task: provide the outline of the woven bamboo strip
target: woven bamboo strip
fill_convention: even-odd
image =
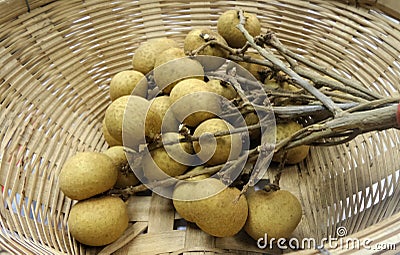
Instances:
[[[339,73],[356,79],[378,93],[395,96],[399,94],[398,81],[400,70],[398,43],[400,39],[400,25],[383,14],[378,8],[395,17],[399,17],[397,1],[371,0],[358,1],[359,7],[354,6],[354,1],[267,1],[191,1],[186,3],[169,0],[147,1],[45,1],[31,0],[29,14],[24,1],[0,1],[2,27],[0,31],[0,136],[0,184],[7,190],[0,198],[0,214],[0,227],[16,232],[10,236],[2,234],[0,245],[15,253],[47,253],[95,254],[99,249],[89,249],[75,242],[65,228],[72,203],[58,191],[57,176],[63,162],[77,151],[91,150],[102,151],[107,147],[100,132],[105,109],[109,103],[108,84],[114,74],[130,67],[131,56],[139,44],[151,38],[166,36],[176,39],[182,44],[183,35],[193,27],[215,26],[217,17],[222,11],[239,7],[258,14],[264,24],[277,32],[283,43],[296,52],[309,57],[313,62],[335,68]],[[281,180],[282,188],[289,189],[301,200],[304,208],[302,222],[293,236],[321,238],[336,231],[337,227],[343,226],[356,235],[364,233],[379,240],[396,240],[396,229],[390,228],[379,229],[379,222],[392,215],[398,216],[400,189],[398,183],[399,133],[391,130],[364,135],[345,145],[328,148],[314,148],[306,161],[285,171]],[[142,233],[116,254],[259,254],[255,242],[243,233],[231,238],[213,238],[189,223],[186,229],[177,230],[175,224],[182,222],[169,201],[155,195],[129,198],[128,204],[130,221],[137,226],[149,226],[148,232]],[[272,168],[265,178],[273,178],[275,172]],[[18,240],[19,235],[33,238]]]

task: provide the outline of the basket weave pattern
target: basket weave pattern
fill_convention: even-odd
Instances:
[[[384,14],[377,5],[370,7],[363,5],[359,7],[338,1],[263,0],[253,1],[181,1],[163,0],[72,1],[31,1],[29,14],[24,5],[0,0],[2,11],[0,34],[0,167],[0,187],[4,190],[0,197],[0,246],[16,254],[87,254],[99,251],[79,245],[68,233],[66,226],[69,210],[74,203],[59,191],[57,177],[64,161],[78,151],[104,151],[107,147],[101,132],[101,124],[105,110],[109,104],[108,86],[112,76],[120,71],[131,68],[131,57],[138,45],[148,39],[167,36],[182,43],[185,34],[194,27],[215,25],[219,14],[228,9],[240,8],[258,14],[265,32],[268,27],[277,33],[282,42],[290,49],[309,58],[316,63],[327,65],[343,75],[356,79],[372,90],[385,95],[399,96],[400,60],[400,25],[397,19]],[[344,145],[313,148],[305,161],[284,171],[280,183],[282,189],[288,189],[300,199],[304,209],[302,221],[294,233],[295,237],[314,237],[318,240],[329,235],[335,236],[338,226],[344,226],[350,234],[362,236],[363,230],[374,225],[376,229],[365,232],[377,240],[391,240],[400,227],[392,224],[400,218],[400,182],[399,178],[400,160],[400,132],[393,130],[365,134]],[[174,211],[171,201],[156,195],[130,197],[128,202],[130,218],[132,225],[130,237],[134,239],[114,254],[258,254],[262,252],[244,232],[229,238],[214,238],[185,222]],[[274,169],[270,170],[265,178],[274,177]]]

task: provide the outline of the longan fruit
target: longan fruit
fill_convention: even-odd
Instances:
[[[165,95],[156,97],[150,101],[150,105],[149,110],[146,117],[145,128],[145,134],[150,140],[154,140],[162,134],[162,132],[178,131],[179,123],[170,109],[171,105],[171,101],[169,96]]]
[[[110,85],[110,99],[113,101],[118,98],[122,96],[131,95],[137,95],[142,97],[146,97],[148,88],[147,80],[141,72],[133,70],[126,70],[117,73],[111,80]]]
[[[110,135],[125,146],[135,149],[141,144],[145,142],[145,128],[144,130],[146,116],[150,103],[146,98],[133,95],[128,96],[122,96],[111,103],[106,110],[105,115],[105,121],[106,127]],[[124,137],[123,134],[123,128],[124,130]]]
[[[302,215],[302,208],[298,198],[288,191],[286,190],[269,191],[261,190],[251,192],[246,195],[248,204],[249,212],[247,220],[244,229],[255,241],[265,237],[266,233],[269,240],[274,237],[276,241],[280,238],[289,238],[292,233],[300,222]]]
[[[111,135],[108,130],[105,123],[105,118],[103,118],[102,125],[102,130],[103,136],[105,140],[110,147],[113,146],[115,146],[122,145],[122,141],[120,141],[111,136]]]
[[[173,60],[186,57],[186,56],[183,49],[181,48],[172,47],[164,51],[157,56],[156,57],[155,64],[155,68],[172,60]]]
[[[186,36],[184,40],[184,50],[187,54],[199,48],[203,45],[211,40],[214,40],[220,44],[227,45],[227,43],[223,37],[218,33],[207,28],[195,28],[190,31]],[[198,55],[204,55],[197,58],[197,59],[203,66],[206,71],[210,71],[218,69],[225,61],[229,54],[227,51],[217,45],[208,45],[203,49],[198,52]],[[208,57],[205,56],[213,56],[218,58]]]
[[[138,184],[140,182],[139,181],[130,167],[128,160],[125,153],[124,148],[123,146],[115,146],[108,148],[104,153],[112,159],[118,170],[118,175],[116,183],[115,183],[114,187],[119,188],[125,188],[129,186],[133,186]]]
[[[219,34],[227,41],[228,45],[234,48],[240,48],[244,46],[247,41],[245,37],[242,33],[237,27],[240,21],[239,18],[239,12],[236,10],[229,10],[220,15],[217,22],[217,29]],[[246,19],[244,27],[249,33],[252,37],[259,35],[261,32],[261,26],[260,22],[255,14],[244,12],[244,16]]]
[[[217,115],[221,112],[221,107],[220,98],[209,88],[205,82],[198,79],[189,78],[181,81],[175,85],[170,94],[170,98],[172,103],[171,108],[178,120],[191,127],[195,127],[204,120],[215,117]]]
[[[276,123],[276,142],[278,143],[291,135],[303,127],[295,121],[290,121],[285,123]],[[308,155],[310,146],[306,145],[301,145],[287,150],[286,159],[285,163],[291,164],[295,164],[299,163],[305,159]],[[271,161],[280,162],[285,159],[283,158],[285,153],[284,151],[280,151],[275,153]]]
[[[95,246],[101,246],[109,244],[120,238],[126,229],[127,229],[129,221],[127,207],[125,203],[118,197],[106,196],[107,197],[91,198],[83,201],[79,201],[77,204],[73,205],[70,211],[68,221],[68,229],[72,236],[79,242],[86,245]]]
[[[110,157],[102,153],[96,152],[78,152],[67,160],[64,164],[60,172],[59,181],[60,190],[68,197],[75,200],[83,200],[106,191],[112,188],[116,182],[118,174],[117,166],[114,163]]]
[[[245,196],[240,196],[240,190],[234,187],[227,187],[219,180],[212,178],[208,178],[199,181],[195,181],[180,183],[176,186],[173,195],[173,201],[176,211],[186,220],[194,222],[205,232],[213,236],[220,237],[227,237],[232,236],[239,232],[245,224],[248,214],[248,206]]]
[[[187,161],[186,152],[189,157],[193,152],[193,147],[191,142],[181,142],[179,143],[169,144],[151,151],[144,158],[143,162],[143,166],[144,174],[149,181],[158,180],[164,179],[169,176],[174,177],[182,174],[190,167],[184,163]],[[169,132],[162,135],[168,140],[177,139],[183,138],[183,136],[176,133]]]
[[[169,94],[173,88],[178,82],[188,78],[195,78],[200,80],[204,80],[204,70],[201,64],[197,60],[191,59],[188,57],[184,57],[186,58],[181,58],[170,61],[159,66],[154,69],[154,79],[157,85],[165,94]]]
[[[178,47],[177,42],[171,39],[165,38],[154,38],[156,39],[151,39],[141,44],[136,50],[132,58],[132,63],[133,69],[142,73],[146,75],[148,73],[154,69],[155,61],[156,57],[161,53],[166,50],[173,47]]]
[[[237,96],[237,92],[236,91],[231,84],[228,83],[221,80],[216,79],[212,79],[207,82],[207,86],[215,93],[226,98],[227,100],[231,100],[235,98]]]
[[[242,148],[242,142],[241,135],[237,133],[238,134],[233,134],[215,137],[216,141],[216,147],[211,143],[195,141],[193,143],[194,150],[197,154],[199,158],[205,161],[207,157],[209,158],[206,162],[207,165],[215,165],[222,164],[230,160],[237,159],[241,152]],[[233,130],[233,127],[227,122],[221,119],[216,118],[212,118],[204,121],[196,128],[193,135],[196,137],[200,137],[206,134],[214,134],[220,132],[226,131]],[[210,159],[210,152],[214,152]],[[206,153],[202,153],[203,149]]]

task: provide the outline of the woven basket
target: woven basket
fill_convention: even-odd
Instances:
[[[68,214],[73,202],[59,191],[57,178],[64,161],[78,151],[104,151],[107,147],[101,131],[101,123],[106,108],[110,102],[108,91],[110,79],[117,72],[131,68],[131,57],[138,45],[148,39],[167,36],[182,43],[185,34],[195,26],[215,26],[219,14],[228,9],[240,8],[258,15],[266,32],[267,26],[276,32],[283,43],[292,50],[310,58],[313,62],[327,65],[343,75],[358,80],[367,87],[381,94],[399,96],[400,72],[400,5],[398,1],[334,1],[312,0],[204,1],[143,0],[135,1],[74,0],[62,1],[36,0],[29,1],[29,8],[23,0],[2,0],[0,4],[0,184],[3,191],[0,195],[0,247],[14,254],[93,254],[102,250],[81,245],[69,235],[66,225]],[[400,240],[400,180],[399,176],[400,162],[400,134],[396,129],[364,134],[344,145],[328,147],[314,147],[305,161],[284,171],[280,183],[283,189],[291,190],[300,200],[303,206],[303,218],[292,237],[321,239],[328,236],[338,237],[337,228],[346,227],[348,237],[374,240],[373,244],[380,243],[398,244]],[[253,254],[287,252],[282,250],[261,250],[244,232],[229,238],[213,238],[181,219],[174,211],[171,201],[156,195],[132,196],[128,202],[131,226],[124,245],[106,247],[101,254],[109,254],[112,250],[117,254]],[[340,245],[335,248],[324,247],[336,254],[352,252]],[[307,255],[326,251],[310,249],[300,252]],[[362,250],[360,254],[378,252],[373,250]],[[273,176],[275,170],[271,169],[266,178]]]

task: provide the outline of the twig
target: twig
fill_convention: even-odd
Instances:
[[[397,112],[398,104],[391,104],[393,105],[385,106],[380,108],[358,112],[354,112],[336,119],[326,120],[326,122],[322,124],[317,124],[306,127],[302,129],[291,137],[279,143],[275,148],[278,150],[283,148],[287,149],[306,144],[313,144],[314,142],[321,143],[330,143],[322,140],[323,139],[342,136],[350,131],[357,132],[356,135],[373,131],[378,131],[393,128],[399,129],[397,122]],[[303,135],[301,138],[299,134]],[[352,136],[353,139],[356,136]],[[341,142],[348,141],[345,140]]]
[[[338,117],[343,115],[343,111],[338,107],[336,105],[330,98],[326,96],[295,72],[289,68],[279,59],[271,54],[267,52],[267,50],[260,46],[255,43],[253,38],[244,27],[245,19],[243,11],[239,11],[240,21],[237,27],[241,31],[253,48],[254,48],[265,58],[269,61],[278,69],[289,75],[293,80],[297,84],[303,88],[318,99],[325,106],[330,110],[334,117]]]
[[[220,165],[202,168],[202,171],[198,171],[197,173],[188,171],[190,172],[177,176],[164,179],[159,181],[155,181],[146,185],[145,184],[141,184],[123,189],[111,189],[108,193],[111,195],[133,195],[139,192],[142,192],[148,190],[149,186],[153,187],[160,186],[167,186],[175,184],[178,180],[182,180],[186,179],[205,174],[214,174],[221,170],[225,164]]]
[[[29,0],[25,0],[25,3],[27,7],[27,11],[30,12],[31,10],[29,2]]]
[[[316,64],[297,54],[291,51],[285,47],[283,45],[276,36],[276,35],[272,33],[267,37],[269,38],[268,43],[275,48],[284,55],[294,59],[308,66],[313,69],[325,74],[334,79],[339,81],[344,84],[366,94],[375,99],[381,99],[382,96],[372,92],[366,88],[356,81],[347,79],[334,72],[330,70],[326,67]],[[296,72],[300,71],[295,68],[294,68]]]

